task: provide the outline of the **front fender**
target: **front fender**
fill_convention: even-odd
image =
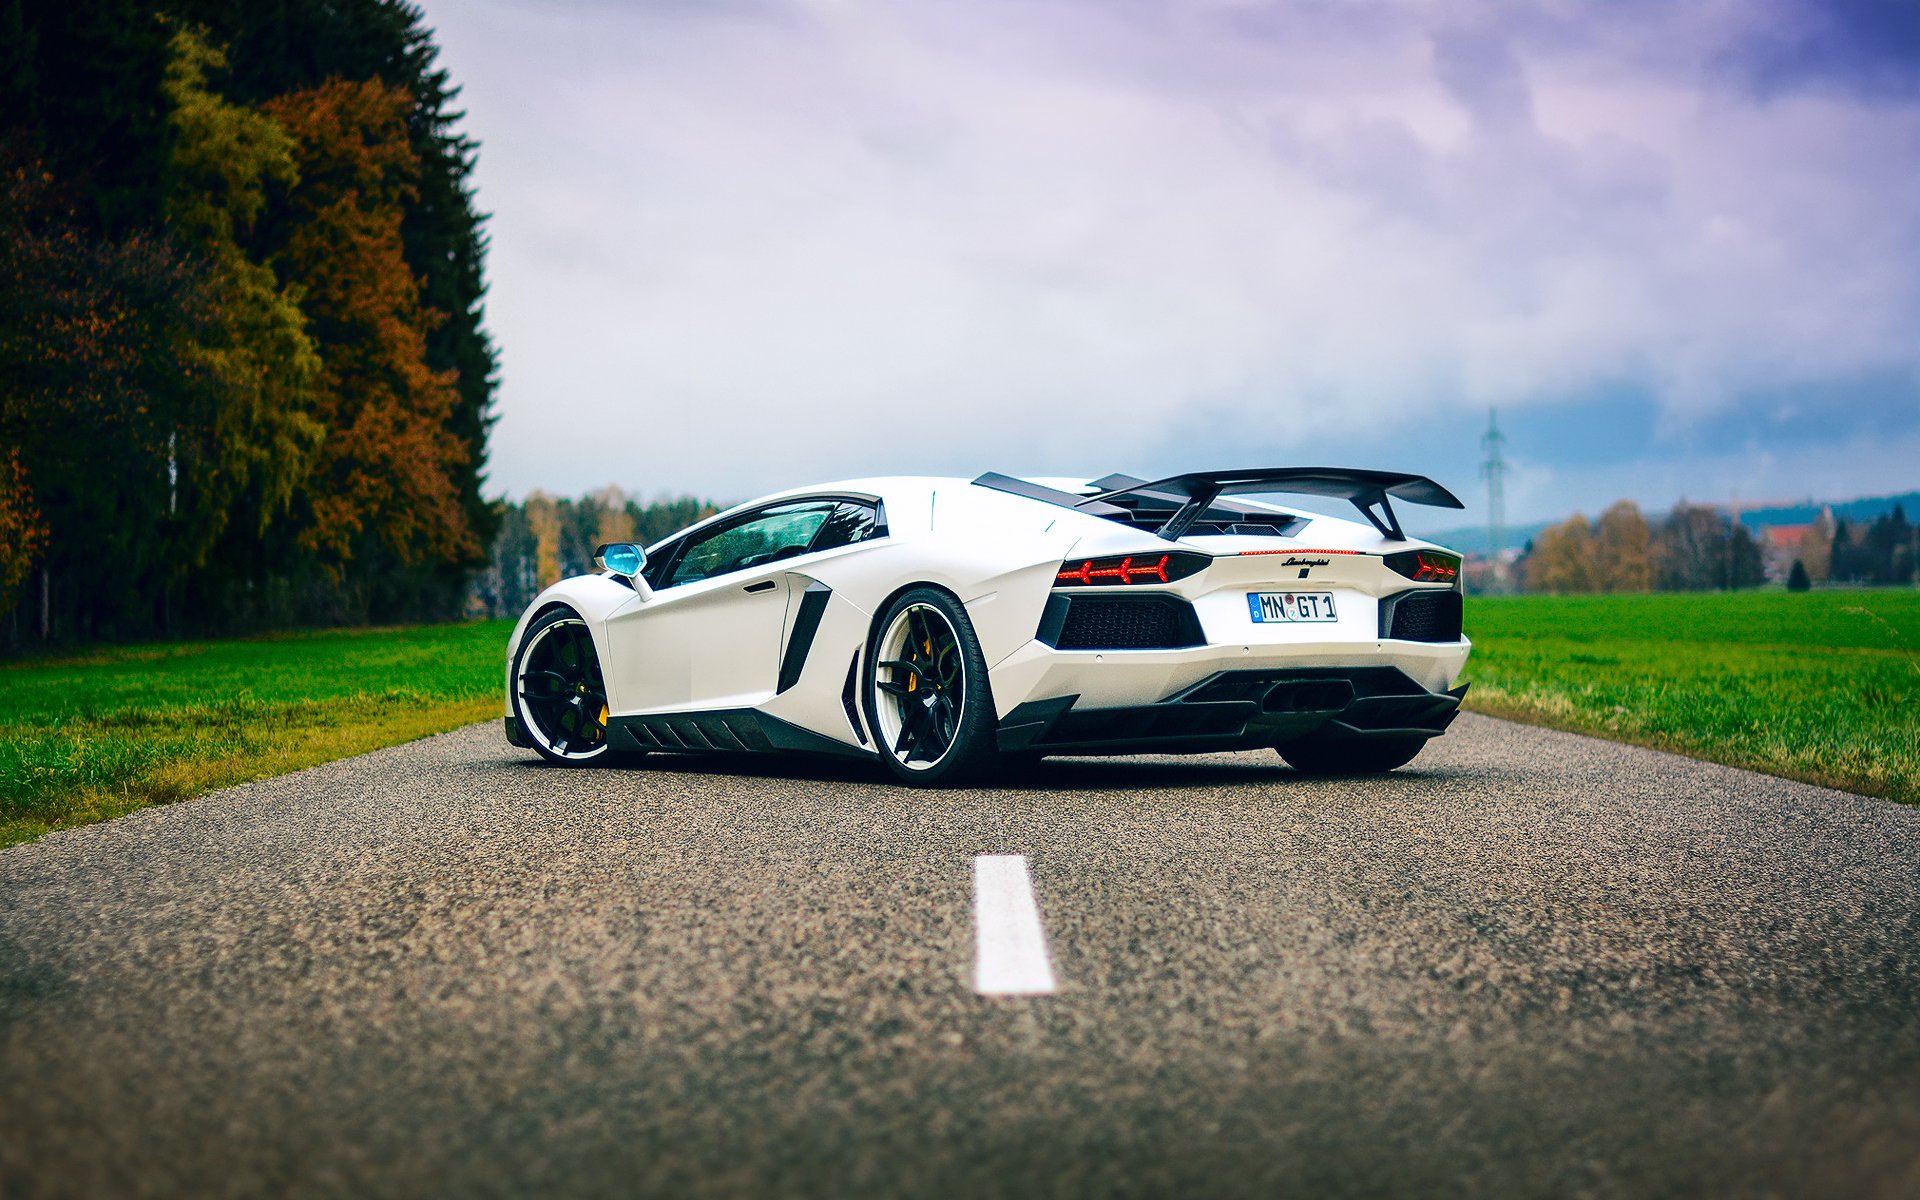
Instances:
[[[512,701],[512,665],[528,627],[539,615],[556,606],[566,606],[579,614],[587,624],[602,662],[609,661],[606,640],[606,620],[612,613],[636,600],[636,593],[632,587],[610,575],[591,574],[563,579],[543,591],[530,603],[517,622],[506,645],[503,669],[503,705],[506,716],[514,716]]]

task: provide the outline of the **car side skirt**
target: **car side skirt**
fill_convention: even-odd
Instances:
[[[608,725],[609,744],[616,750],[712,753],[755,753],[806,752],[864,759],[874,758],[873,752],[846,744],[755,709],[737,708],[716,710],[612,717]]]

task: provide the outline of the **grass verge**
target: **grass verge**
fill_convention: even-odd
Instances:
[[[1477,644],[1468,669],[1473,711],[1622,740],[1857,792],[1920,803],[1920,591],[1889,591],[1576,597],[1473,597],[1467,629]],[[253,639],[116,648],[81,657],[0,665],[0,846],[458,727],[496,714],[508,621],[409,628],[315,632]]]
[[[1466,704],[1472,711],[1621,740],[1832,787],[1920,803],[1920,590],[1882,590],[1558,597],[1473,597],[1468,604],[1468,633],[1476,644],[1466,677],[1474,683]]]
[[[0,847],[48,833],[444,731],[496,715],[508,621],[408,628],[329,631],[251,639],[114,648],[76,658],[36,660],[0,666]]]

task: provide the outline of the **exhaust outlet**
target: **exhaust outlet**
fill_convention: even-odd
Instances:
[[[1278,683],[1268,690],[1262,701],[1262,711],[1269,713],[1331,713],[1345,710],[1355,697],[1352,683],[1344,679],[1286,681]]]

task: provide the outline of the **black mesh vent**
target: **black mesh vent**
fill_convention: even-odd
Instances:
[[[1392,608],[1391,627],[1387,636],[1393,639],[1435,643],[1459,642],[1462,634],[1463,604],[1461,593],[1449,590],[1406,593],[1396,598]]]
[[[1190,604],[1175,597],[1110,598],[1074,596],[1054,644],[1060,650],[1170,649],[1199,645],[1204,640]]]

